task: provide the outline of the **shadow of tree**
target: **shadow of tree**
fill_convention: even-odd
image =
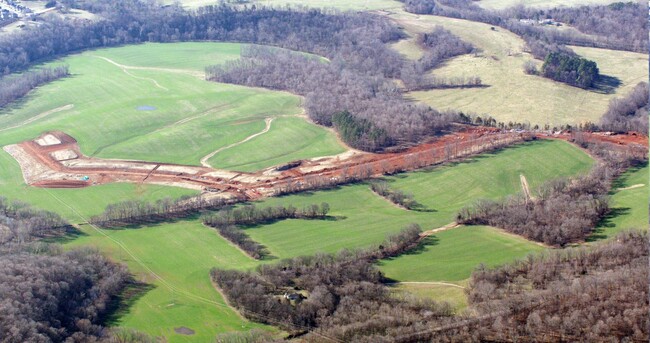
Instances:
[[[610,94],[614,93],[617,88],[621,86],[622,83],[620,79],[616,77],[601,74],[598,78],[594,83],[593,88],[592,86],[591,91],[598,93],[605,94]]]

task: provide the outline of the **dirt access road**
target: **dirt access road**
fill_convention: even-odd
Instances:
[[[272,167],[253,173],[248,173],[217,169],[206,166],[193,166],[151,162],[123,160],[110,160],[87,157],[82,154],[75,139],[61,131],[47,132],[33,140],[3,148],[19,162],[26,183],[36,187],[59,188],[75,188],[115,182],[148,183],[183,187],[212,193],[216,196],[253,200],[277,194],[279,190],[290,185],[301,185],[342,180],[351,175],[366,177],[411,170],[473,155],[502,146],[513,144],[531,138],[531,133],[509,132],[487,127],[461,126],[457,131],[433,138],[426,142],[398,152],[376,154],[372,153],[348,152],[339,155],[291,162],[282,166]],[[591,134],[588,138],[624,147],[645,142],[645,152],[647,155],[647,137],[624,135],[602,135]],[[572,140],[571,135],[556,135],[548,138]]]

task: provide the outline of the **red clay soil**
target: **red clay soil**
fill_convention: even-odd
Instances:
[[[353,173],[371,175],[379,175],[398,171],[411,170],[486,151],[497,145],[506,145],[533,138],[534,134],[522,132],[507,132],[494,128],[486,127],[462,126],[458,131],[441,136],[435,137],[424,143],[396,152],[376,154],[361,154],[339,161],[328,160],[328,168],[303,173],[302,168],[316,168],[322,163],[318,161],[304,161],[299,167],[266,175],[261,172],[255,173],[242,173],[223,171],[224,178],[206,174],[220,170],[210,168],[149,162],[118,160],[106,160],[84,157],[81,153],[75,139],[62,132],[48,132],[60,140],[61,144],[41,146],[33,141],[27,141],[19,144],[27,153],[49,169],[63,173],[88,176],[90,180],[37,180],[31,186],[53,188],[76,188],[105,183],[120,182],[171,184],[203,190],[224,192],[236,197],[247,199],[257,199],[273,193],[274,188],[317,178],[334,179]],[[614,144],[622,146],[637,145],[644,147],[647,154],[648,137],[633,133],[622,135],[607,135],[599,133],[582,134],[590,140]],[[70,149],[79,156],[78,161],[105,164],[99,167],[81,166],[67,166],[50,156],[52,152]],[[164,166],[190,168],[193,173],[188,173],[159,170]],[[541,136],[572,141],[576,138],[570,132],[554,135]]]

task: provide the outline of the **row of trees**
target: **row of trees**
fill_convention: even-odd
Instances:
[[[410,210],[416,209],[422,206],[414,199],[413,194],[409,193],[405,193],[400,190],[395,190],[391,189],[387,182],[383,181],[370,182],[370,187],[372,191],[385,198],[395,204]]]
[[[600,126],[603,130],[610,131],[619,132],[636,131],[648,135],[648,100],[649,88],[647,82],[640,82],[628,95],[622,98],[616,98],[611,100],[607,110],[600,120]]]
[[[1,108],[23,97],[33,89],[39,86],[64,77],[69,75],[68,65],[54,67],[42,68],[37,71],[29,72],[14,76],[8,76],[0,78],[0,108]]]
[[[484,325],[476,325],[474,330],[490,341],[542,341],[546,342],[587,341],[648,341],[650,328],[648,292],[648,234],[639,232],[624,232],[607,242],[596,246],[555,250],[491,270],[481,267],[472,274],[468,296],[470,304],[477,310],[479,316],[485,316],[490,319]]]
[[[237,208],[228,208],[215,213],[209,214],[202,216],[202,222],[206,225],[216,228],[222,236],[238,246],[250,256],[256,259],[262,259],[270,255],[267,249],[262,245],[254,241],[242,230],[237,227],[239,225],[251,226],[252,225],[267,224],[276,221],[288,219],[306,219],[325,218],[331,208],[327,202],[320,205],[314,204],[299,209],[291,205],[259,208],[254,205],[248,205]]]
[[[111,262],[90,248],[64,252],[57,246],[37,241],[44,237],[61,237],[71,229],[70,225],[54,213],[35,209],[24,203],[8,201],[0,196],[0,282],[0,340],[4,342],[92,342],[110,338],[111,334],[101,326],[106,315],[113,309],[110,304],[126,285],[130,278],[125,267]]]
[[[411,13],[420,14],[432,14],[435,7],[435,0],[398,0],[404,3],[404,10]]]
[[[636,153],[629,149],[622,149],[608,144],[577,141],[584,147],[603,160],[602,164],[595,167],[588,175],[572,179],[556,179],[548,182],[541,186],[534,199],[522,194],[499,201],[480,200],[473,205],[460,210],[457,217],[458,223],[488,225],[499,227],[532,240],[555,246],[565,246],[566,244],[583,241],[593,230],[596,225],[609,211],[609,193],[613,179],[631,166],[647,158],[647,150]]]
[[[554,52],[547,55],[542,66],[541,71],[542,76],[574,86],[586,89],[592,87],[594,83],[599,77],[599,71],[595,62],[575,56]]]
[[[104,211],[100,214],[90,218],[90,222],[93,224],[106,227],[115,227],[133,225],[156,222],[178,218],[182,218],[202,210],[212,210],[220,208],[226,205],[236,203],[238,199],[227,199],[219,197],[202,196],[184,196],[174,199],[168,197],[151,202],[140,200],[129,200],[107,205]]]
[[[325,218],[329,212],[330,208],[328,203],[323,202],[319,205],[313,204],[300,209],[297,208],[292,205],[260,208],[254,205],[247,205],[236,208],[228,208],[215,213],[202,216],[202,221],[207,225],[217,227],[231,225],[244,225],[248,226],[268,223],[280,220],[289,219],[306,219]]]

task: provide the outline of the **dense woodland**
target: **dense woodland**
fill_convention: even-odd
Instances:
[[[129,280],[129,276],[125,267],[112,263],[95,251],[86,249],[63,252],[58,246],[37,242],[40,238],[61,236],[72,228],[56,214],[35,209],[23,203],[9,201],[0,197],[0,269],[0,342],[90,342],[107,339],[111,336],[101,325],[114,297],[118,295]]]
[[[640,82],[633,90],[630,94],[622,98],[616,98],[611,100],[607,111],[600,120],[600,126],[603,130],[610,131],[619,132],[636,131],[648,135],[648,98],[649,90],[647,82]]]
[[[588,175],[571,179],[556,179],[548,182],[541,186],[534,196],[530,198],[523,194],[496,201],[490,200],[479,200],[473,205],[461,209],[457,216],[458,223],[474,225],[491,225],[539,242],[554,246],[564,246],[569,243],[582,242],[591,233],[598,222],[610,211],[608,194],[611,188],[612,180],[631,166],[647,160],[646,153],[633,151],[633,148],[623,149],[604,143],[599,144],[582,141],[578,134],[576,141],[600,159],[602,163],[594,168]]]
[[[599,71],[595,62],[582,58],[554,52],[547,55],[542,66],[541,71],[542,76],[574,86],[586,89],[592,87],[599,76]]]
[[[0,78],[0,108],[1,108],[27,95],[32,89],[44,84],[61,78],[69,75],[68,66],[58,66],[51,68],[43,68],[32,72],[28,72],[14,76],[8,76]]]
[[[627,341],[648,342],[650,325],[648,295],[648,234],[639,232],[624,232],[612,240],[593,247],[585,247],[562,250],[555,250],[495,269],[480,268],[471,276],[469,296],[470,303],[480,314],[490,318],[486,324],[475,328],[487,340],[500,342],[531,341],[557,342],[564,341]]]

